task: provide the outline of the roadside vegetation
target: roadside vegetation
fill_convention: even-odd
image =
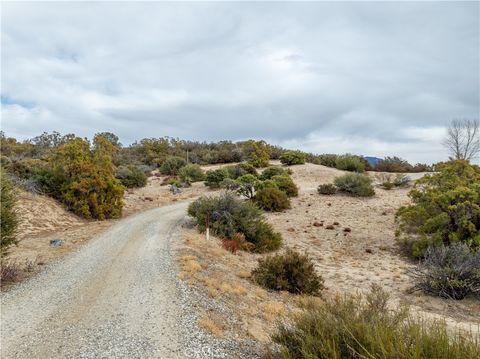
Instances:
[[[253,280],[260,285],[270,290],[283,291],[287,291],[296,294],[300,294],[319,295],[323,288],[323,278],[315,272],[314,264],[308,256],[297,252],[288,248],[284,254],[278,254],[264,258],[259,260],[258,266],[253,270],[252,275]]]
[[[282,238],[280,234],[275,232],[269,223],[267,223],[260,209],[252,202],[242,200],[232,193],[225,193],[217,197],[202,197],[189,205],[188,214],[196,220],[199,231],[203,233],[209,228],[212,234],[222,239],[233,241],[237,242],[237,247],[246,251],[261,252],[265,252],[278,249],[282,243]]]
[[[273,341],[281,346],[280,357],[284,359],[330,358],[405,358],[474,359],[480,356],[480,339],[471,334],[459,333],[450,334],[447,330],[446,324],[440,321],[428,321],[414,318],[406,306],[393,310],[388,308],[388,294],[375,285],[366,296],[344,296],[322,302],[308,301],[303,307],[303,313],[294,317],[294,324],[282,324],[273,336]]]
[[[18,219],[14,207],[17,200],[17,196],[16,191],[11,181],[4,172],[2,169],[0,172],[1,190],[0,195],[1,197],[0,202],[1,208],[0,231],[0,254],[3,258],[8,252],[9,248],[17,243],[16,235],[16,231],[18,224]]]

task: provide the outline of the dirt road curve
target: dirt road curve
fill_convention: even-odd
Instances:
[[[1,300],[2,358],[185,358],[180,315],[182,309],[171,258],[170,242],[185,214],[186,202],[173,205],[151,210],[122,220],[98,238],[92,240],[78,251],[51,265],[42,273],[2,295]]]

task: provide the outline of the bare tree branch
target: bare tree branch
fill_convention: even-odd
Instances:
[[[448,128],[446,137],[443,143],[445,147],[449,150],[452,159],[461,160],[466,160],[470,161],[480,155],[480,124],[479,120],[460,119],[462,120],[454,119],[451,123],[449,128]]]

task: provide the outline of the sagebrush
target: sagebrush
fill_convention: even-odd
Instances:
[[[319,295],[323,287],[323,278],[316,273],[313,263],[309,257],[293,250],[287,249],[285,253],[267,257],[259,260],[258,265],[252,272],[252,277],[256,283],[268,289],[280,291],[288,291],[295,294],[302,294]]]
[[[369,197],[375,195],[375,192],[373,187],[371,178],[361,174],[355,173],[343,175],[334,179],[334,185],[337,187],[338,191],[346,193],[352,196],[363,197]]]
[[[271,225],[266,222],[261,210],[255,204],[250,201],[243,201],[231,193],[225,193],[217,197],[202,197],[190,204],[188,208],[188,214],[196,219],[199,230],[203,233],[208,226],[213,234],[221,238],[231,239],[238,235],[239,233],[243,235],[246,241],[250,242],[253,246],[252,250],[258,252],[264,252],[277,249],[281,246],[282,240],[281,235],[273,231]]]
[[[475,359],[480,357],[480,337],[467,333],[450,333],[444,322],[414,319],[406,306],[393,310],[388,308],[388,295],[377,286],[373,286],[371,291],[365,296],[340,297],[320,303],[311,301],[305,304],[303,314],[295,316],[293,325],[281,324],[278,330],[273,336],[273,341],[281,346],[280,357],[284,359],[330,359],[334,358],[345,359],[373,358],[396,359],[400,358],[409,359]]]

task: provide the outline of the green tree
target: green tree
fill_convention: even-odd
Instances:
[[[253,166],[259,168],[268,166],[270,158],[271,153],[271,149],[269,145],[264,141],[258,141],[250,140],[245,143],[244,148],[244,152],[246,155],[247,162]]]
[[[0,197],[1,195],[1,211],[0,234],[0,253],[2,256],[7,254],[9,247],[17,243],[16,236],[16,231],[18,223],[17,215],[14,208],[17,198],[17,194],[13,185],[2,170],[0,170],[1,190]]]
[[[462,242],[467,244],[472,248],[480,248],[480,168],[465,161],[460,160],[438,164],[435,169],[436,173],[425,176],[417,181],[409,194],[413,204],[399,208],[397,215],[398,228],[397,237],[410,251],[413,256],[418,257],[423,256],[424,252],[430,245],[443,243],[445,245],[455,242]]]
[[[305,162],[305,155],[303,152],[299,151],[286,151],[280,156],[280,160],[282,164],[289,166],[291,165],[304,164]]]
[[[114,176],[114,168],[108,148],[103,146],[104,140],[99,140],[102,144],[91,148],[89,142],[83,139],[77,138],[60,146],[53,151],[49,159],[48,164],[37,176],[38,181],[46,192],[55,198],[66,204],[68,208],[77,214],[87,218],[103,219],[120,217],[122,210],[124,188]]]

